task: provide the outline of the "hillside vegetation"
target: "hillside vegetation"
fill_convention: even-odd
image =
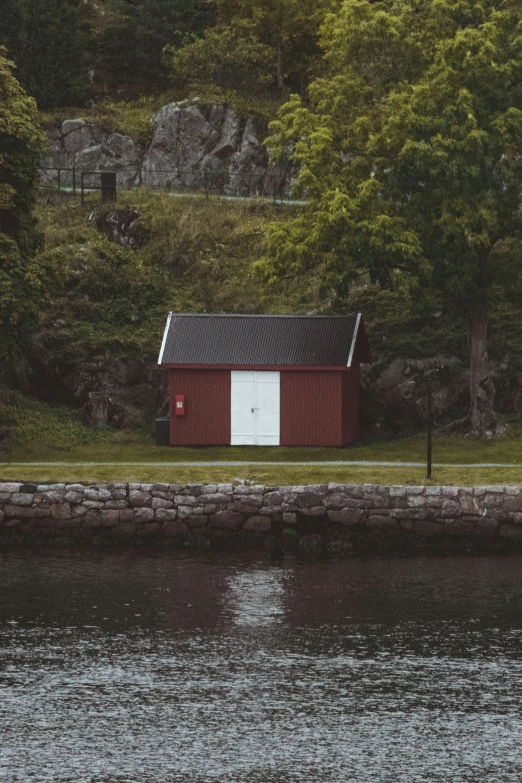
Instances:
[[[83,346],[95,351],[109,349],[145,359],[155,358],[167,311],[190,312],[298,313],[334,313],[334,291],[321,267],[302,274],[272,281],[263,260],[266,249],[266,228],[272,223],[290,221],[303,211],[301,207],[275,204],[259,199],[234,200],[176,195],[140,189],[119,194],[117,206],[99,204],[99,195],[89,195],[84,206],[71,195],[42,197],[36,211],[43,240],[40,258],[52,267],[55,277],[46,292],[40,318],[40,333],[72,349]],[[465,326],[435,293],[420,310],[407,284],[384,290],[363,275],[350,291],[344,311],[363,311],[375,357],[388,361],[400,356],[420,358],[442,352],[465,360],[467,349]],[[517,351],[522,339],[522,279],[516,280],[509,300],[499,291],[494,304],[491,333],[492,357],[499,363],[507,354]],[[115,211],[135,210],[139,216],[132,228],[138,245],[123,246],[111,240],[97,227],[103,215]]]
[[[320,270],[270,283],[263,260],[268,223],[293,219],[303,208],[277,205],[261,200],[230,201],[225,199],[194,196],[180,197],[142,189],[119,194],[117,206],[99,204],[99,194],[89,194],[85,205],[71,195],[42,196],[36,209],[43,242],[36,261],[48,270],[47,285],[41,299],[38,326],[11,373],[4,372],[4,382],[61,408],[44,407],[19,392],[0,391],[0,432],[15,434],[17,449],[46,452],[94,445],[101,436],[88,427],[83,409],[90,389],[97,389],[104,372],[117,384],[110,372],[119,363],[154,367],[167,313],[171,310],[182,312],[334,312],[328,300],[328,282]],[[430,306],[418,311],[407,287],[384,291],[363,278],[351,290],[346,310],[363,311],[376,361],[386,364],[404,355],[417,360],[441,353],[465,361],[467,348],[464,324],[457,321],[434,296]],[[494,313],[492,340],[497,361],[514,349],[521,330],[520,309],[500,298]],[[158,392],[141,405],[142,417],[130,422],[137,438],[152,439],[152,422],[161,404],[161,377],[159,373],[151,379]],[[135,240],[136,244],[124,246],[108,238],[104,230],[106,216],[131,213],[139,215],[121,241]]]
[[[0,297],[5,360],[0,375],[0,433],[23,427],[17,413],[33,399],[79,411],[89,404],[89,395],[124,391],[108,420],[116,427],[146,427],[161,408],[163,387],[154,365],[167,311],[322,313],[363,312],[376,361],[364,383],[363,422],[377,432],[419,428],[426,419],[426,371],[441,370],[435,382],[438,425],[466,416],[474,433],[501,433],[522,411],[522,217],[520,182],[522,178],[522,37],[514,33],[520,18],[513,0],[427,3],[351,0],[5,0],[0,23],[0,91],[20,96],[6,114],[7,143],[0,133],[1,195],[9,206],[8,221],[0,214],[0,232],[8,236],[8,246],[0,247],[0,270],[6,279]],[[150,115],[167,102],[197,95],[202,103],[221,100],[243,117],[256,115],[272,121],[266,145],[273,163],[292,160],[304,206],[277,206],[259,199],[236,202],[139,190],[119,195],[116,211],[91,195],[84,206],[73,195],[42,195],[35,209],[36,171],[43,147],[35,106],[15,84],[15,74],[27,94],[36,98],[41,120],[53,125],[68,117],[84,117],[147,144],[151,137]],[[116,241],[109,228],[125,213],[133,226]],[[17,137],[28,120],[26,139]]]

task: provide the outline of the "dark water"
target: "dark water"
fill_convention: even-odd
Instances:
[[[2,555],[0,563],[0,782],[163,783],[170,781],[256,783],[367,781],[373,783],[522,781],[522,559],[376,559],[310,564],[182,559],[165,556],[54,557]]]

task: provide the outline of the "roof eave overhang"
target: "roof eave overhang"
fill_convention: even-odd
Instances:
[[[232,370],[255,371],[333,371],[337,372],[342,371],[349,371],[351,368],[345,365],[326,366],[322,365],[255,365],[229,364],[198,364],[176,363],[161,363],[162,369],[180,369],[203,370]]]
[[[359,331],[361,320],[361,313],[358,313],[356,319],[349,355],[347,365],[349,369],[352,365],[352,363],[356,345]]]
[[[162,361],[167,339],[170,328],[170,325],[173,314],[172,310],[168,315],[164,332],[161,346],[160,351],[158,358],[158,365],[162,366]]]

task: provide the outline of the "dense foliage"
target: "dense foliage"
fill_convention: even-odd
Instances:
[[[9,56],[13,59],[17,67],[17,76],[25,90],[36,99],[40,108],[44,109],[75,104],[84,100],[87,94],[87,73],[84,60],[84,41],[80,31],[77,6],[69,0],[3,0],[0,18],[0,43],[7,47]]]
[[[269,144],[282,155],[295,140],[294,158],[301,166],[297,189],[309,197],[308,210],[293,223],[274,227],[271,238],[272,274],[281,275],[321,265],[334,302],[341,304],[353,279],[364,270],[384,286],[407,281],[416,288],[416,299],[435,288],[467,319],[470,331],[472,423],[474,430],[494,429],[487,361],[487,318],[492,290],[513,280],[520,271],[522,226],[522,30],[519,3],[515,0],[493,3],[488,0],[442,0],[438,2],[345,0],[339,15],[329,17],[322,33],[328,72],[309,87],[309,106],[296,94],[282,109]]]
[[[497,359],[519,344],[518,303],[522,290],[522,30],[519,0],[148,0],[3,0],[0,18],[0,44],[6,44],[22,86],[53,119],[64,119],[63,106],[77,105],[108,129],[125,131],[146,144],[151,138],[150,114],[164,103],[197,94],[204,100],[222,100],[247,115],[256,103],[268,117],[285,101],[267,144],[274,160],[291,155],[300,168],[295,190],[309,202],[304,210],[289,210],[268,231],[268,250],[262,263],[267,223],[279,215],[265,207],[178,207],[155,196],[138,196],[151,239],[141,250],[115,247],[71,207],[66,224],[60,223],[68,207],[41,213],[46,250],[39,252],[32,212],[37,160],[43,148],[34,105],[22,92],[4,58],[0,60],[0,87],[6,97],[1,103],[0,180],[0,322],[12,346],[30,326],[46,275],[48,302],[39,304],[40,328],[60,339],[55,320],[65,322],[63,341],[113,350],[145,348],[168,306],[197,310],[338,312],[362,306],[381,355],[427,355],[441,347],[470,361],[473,430],[494,430],[493,391],[488,364],[488,345]]]
[[[0,335],[0,358],[5,358],[29,329],[36,314],[36,305],[43,282],[44,272],[42,265],[35,258],[38,240],[33,211],[36,193],[37,165],[45,147],[45,137],[39,125],[35,101],[26,95],[13,75],[11,64],[5,57],[5,49],[0,48]]]
[[[227,87],[258,89],[268,86],[276,87],[280,92],[290,89],[303,90],[310,76],[320,65],[320,51],[318,45],[319,29],[327,14],[339,7],[340,0],[213,0],[217,15],[217,26],[207,31],[203,39],[185,45],[173,58],[174,75],[190,76],[189,63],[193,61],[195,70],[191,78],[199,78],[206,73],[208,78],[219,79],[221,70],[228,70]],[[229,65],[234,59],[239,63],[236,77]],[[250,72],[245,79],[245,64],[250,65]]]
[[[287,94],[289,90],[303,90],[311,77],[322,69],[321,54],[318,42],[320,27],[328,13],[339,8],[341,0],[3,0],[0,22],[0,40],[18,66],[21,83],[43,109],[84,103],[87,98],[116,98],[133,99],[145,94],[161,92],[173,86],[207,83],[244,92]]]
[[[109,93],[128,86],[131,79],[137,82],[142,91],[157,91],[168,86],[168,69],[162,50],[167,46],[179,48],[188,35],[200,36],[213,19],[213,9],[206,3],[199,0],[105,0],[109,13],[108,17],[102,16],[104,23],[91,41],[91,58],[97,81],[102,82]]]

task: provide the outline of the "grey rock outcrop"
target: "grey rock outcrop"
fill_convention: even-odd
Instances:
[[[203,190],[233,196],[262,195],[285,197],[289,195],[292,181],[296,174],[295,167],[290,165],[275,167],[269,165],[267,154],[262,142],[267,130],[252,118],[243,120],[231,109],[218,102],[204,108],[196,101],[167,104],[152,118],[153,138],[148,150],[130,137],[117,133],[110,133],[99,126],[79,119],[64,121],[59,128],[49,130],[49,155],[45,161],[42,174],[45,181],[52,182],[57,180],[57,170],[61,168],[60,179],[62,186],[72,185],[72,167],[76,168],[76,180],[79,185],[81,172],[116,171],[118,188],[128,189],[141,184],[154,188]]]
[[[435,424],[440,425],[465,414],[469,405],[469,373],[457,358],[440,355],[436,355],[429,359],[396,359],[390,362],[378,361],[371,365],[363,365],[361,375],[361,396],[362,418],[365,429],[374,429],[380,431],[396,432],[425,426],[427,419],[428,400],[427,391],[427,378],[431,377],[433,413]]]
[[[110,133],[93,123],[88,123],[82,120],[65,120],[59,129],[48,131],[49,143],[49,154],[43,163],[42,176],[45,182],[56,182],[58,169],[60,169],[60,181],[62,186],[71,186],[73,178],[72,169],[76,168],[76,184],[80,186],[80,177],[82,173],[91,172],[116,171],[118,187],[125,189],[132,187],[138,180],[138,173],[143,159],[144,151],[142,146],[130,138],[118,133]],[[85,185],[98,184],[93,179],[85,177]]]
[[[142,170],[142,183],[155,188],[202,188],[228,195],[272,195],[287,196],[290,191],[291,182],[296,172],[292,167],[271,167],[261,141],[266,131],[251,118],[244,121],[231,109],[215,102],[206,113],[198,104],[173,103],[164,107],[153,117],[154,135],[151,145],[144,158]]]

